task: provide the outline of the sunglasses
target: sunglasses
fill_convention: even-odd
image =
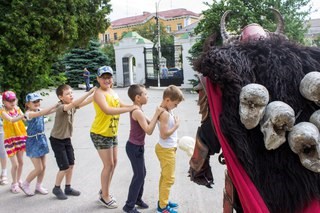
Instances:
[[[7,102],[12,103],[16,101],[16,99],[12,99],[14,100],[7,100]]]
[[[36,104],[34,103],[39,103],[40,101],[41,100],[36,100],[31,102],[33,103]]]

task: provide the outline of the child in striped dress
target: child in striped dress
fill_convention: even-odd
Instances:
[[[3,119],[4,141],[6,152],[11,162],[12,167],[11,171],[12,179],[11,191],[14,193],[19,193],[19,183],[21,183],[20,178],[22,173],[23,165],[23,154],[25,150],[25,144],[27,136],[26,128],[22,120],[24,118],[24,114],[17,105],[17,101],[16,94],[11,91],[5,91],[2,95],[3,109],[1,113]]]

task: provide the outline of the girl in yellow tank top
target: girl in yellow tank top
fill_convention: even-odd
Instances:
[[[119,118],[120,116],[119,114],[113,115],[104,113],[97,103],[95,101],[94,103],[94,107],[96,114],[94,121],[91,128],[91,132],[97,134],[107,137],[113,137],[117,136]],[[119,108],[120,106],[120,101],[118,95],[115,93],[112,95],[108,93],[105,93],[105,100],[107,103],[107,105],[113,108]]]
[[[96,115],[91,128],[90,133],[91,138],[96,149],[103,164],[103,168],[101,174],[101,187],[99,201],[108,208],[117,208],[118,206],[114,197],[110,195],[109,188],[110,190],[111,180],[116,166],[117,158],[117,134],[120,114],[132,111],[138,108],[137,106],[124,104],[122,103],[117,94],[113,89],[113,77],[112,79],[113,72],[112,68],[108,66],[104,66],[98,69],[97,80],[100,86],[96,91],[94,95],[94,107]]]

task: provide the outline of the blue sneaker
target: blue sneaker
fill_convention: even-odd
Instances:
[[[164,208],[161,209],[159,205],[159,200],[158,202],[157,209],[157,213],[179,213],[174,209],[178,207],[178,205],[179,204],[175,203],[169,201],[168,205]]]
[[[157,213],[179,213],[177,211],[172,208],[168,207],[170,206],[168,204],[166,207],[161,209],[158,205],[157,209]]]
[[[169,201],[168,204],[169,207],[172,208],[177,208],[180,206],[176,203],[174,203]]]

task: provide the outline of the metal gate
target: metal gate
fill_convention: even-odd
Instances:
[[[172,85],[181,86],[184,82],[182,54],[182,45],[172,45],[168,46],[161,46],[161,53],[162,57],[166,59],[166,66],[168,69],[168,75],[166,78],[160,73],[161,64],[159,60],[157,48],[144,48],[145,62],[145,68],[146,66],[145,73],[146,83],[145,83],[147,87],[152,86],[158,86],[158,80],[160,80],[160,86],[167,86]],[[158,72],[160,77],[158,78]]]
[[[123,72],[123,87],[131,86],[130,85],[130,80],[129,65],[129,59],[128,57],[124,57],[122,58]]]

